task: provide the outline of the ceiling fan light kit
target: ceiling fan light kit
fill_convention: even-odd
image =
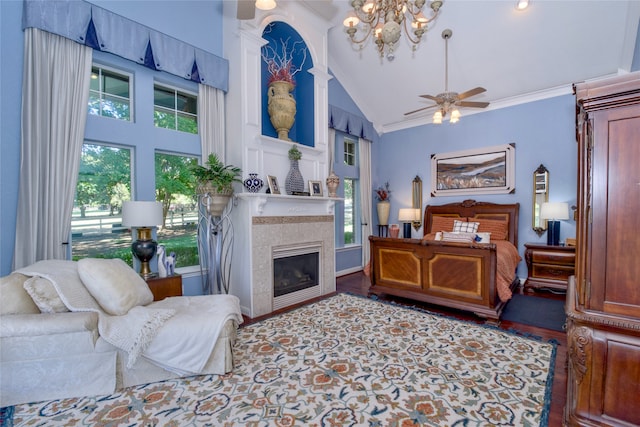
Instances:
[[[431,95],[420,95],[420,97],[432,100],[436,102],[436,104],[405,113],[405,116],[420,112],[430,108],[437,107],[437,111],[433,114],[432,122],[435,124],[441,124],[445,116],[450,112],[450,123],[457,123],[462,115],[457,107],[485,108],[490,104],[486,102],[462,101],[465,99],[477,95],[486,91],[483,87],[478,87],[459,94],[448,90],[448,41],[452,36],[452,30],[446,29],[441,33],[442,37],[445,41],[445,91],[435,96]]]
[[[412,50],[415,51],[422,37],[427,30],[427,25],[437,17],[442,4],[441,0],[433,0],[429,2],[430,16],[426,16],[423,11],[427,3],[427,0],[351,0],[352,9],[344,19],[343,24],[351,42],[361,50],[371,36],[374,40],[380,57],[386,56],[389,61],[394,59],[396,45],[400,38],[403,30],[412,46]],[[356,37],[363,32],[362,38]]]

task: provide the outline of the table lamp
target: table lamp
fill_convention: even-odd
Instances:
[[[411,227],[413,222],[419,220],[420,216],[420,210],[418,209],[407,208],[403,208],[399,210],[398,220],[404,223],[403,228],[403,238],[411,238]]]
[[[163,210],[161,202],[149,201],[124,201],[122,209],[122,216],[123,226],[137,229],[137,240],[132,243],[131,248],[133,254],[141,263],[139,274],[146,279],[154,276],[149,267],[149,262],[156,253],[157,247],[157,242],[152,239],[151,227],[163,224]]]
[[[547,233],[547,244],[555,246],[559,245],[560,229],[560,220],[569,220],[569,208],[568,203],[562,202],[546,202],[541,205],[540,218],[548,220]]]

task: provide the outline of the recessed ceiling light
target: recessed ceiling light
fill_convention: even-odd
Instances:
[[[517,0],[516,10],[523,10],[527,8],[529,4],[529,0]]]

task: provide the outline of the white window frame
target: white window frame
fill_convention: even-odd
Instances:
[[[198,100],[198,94],[180,87],[155,80],[153,89],[154,93],[153,98],[153,111],[155,115],[156,109],[167,110],[167,107],[159,106],[155,103],[155,93],[156,87],[161,89],[174,91],[174,105],[172,110],[170,110],[174,115],[174,126],[171,130],[182,132],[185,132],[178,129],[178,114],[184,114],[195,117],[197,125],[199,122],[199,112],[197,108]],[[177,109],[177,95],[178,93],[194,97],[196,102],[196,114],[182,112]],[[199,134],[197,126],[195,134]],[[153,120],[155,122],[155,116]]]
[[[101,118],[119,120],[127,122],[135,123],[135,109],[134,96],[135,92],[134,81],[134,74],[125,70],[108,66],[98,62],[92,62],[92,68],[98,68],[121,76],[125,76],[128,78],[129,88],[129,120],[126,120],[103,115],[101,114],[93,115]],[[105,93],[101,87],[99,94],[100,96],[100,112],[102,112],[102,104]],[[117,95],[109,95],[113,97]]]

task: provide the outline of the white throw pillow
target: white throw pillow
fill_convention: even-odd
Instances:
[[[120,259],[104,259],[86,258],[78,261],[78,273],[86,288],[108,314],[115,315],[126,315],[130,309],[136,306],[150,304],[153,300],[153,295],[144,279],[124,262]]]
[[[477,243],[490,243],[490,239],[491,233],[489,232],[478,232],[476,234],[479,239],[480,240],[476,239]]]
[[[34,302],[42,313],[56,313],[69,312],[69,310],[63,302],[53,284],[48,279],[36,276],[34,276],[25,281],[23,285],[24,289],[31,297]]]
[[[30,278],[20,273],[13,273],[0,279],[0,315],[19,314],[39,314],[40,310],[34,302],[30,295],[26,291],[23,286],[24,282]]]

